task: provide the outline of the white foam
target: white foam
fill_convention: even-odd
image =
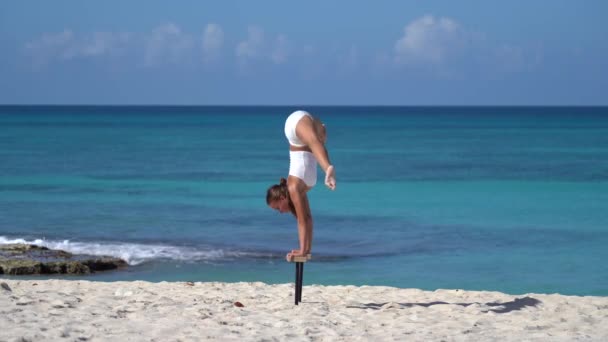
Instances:
[[[58,241],[54,241],[43,239],[27,240],[19,238],[13,239],[9,239],[0,235],[0,244],[12,244],[16,243],[33,244],[46,247],[52,249],[58,249],[70,252],[75,254],[102,255],[121,258],[131,265],[135,265],[155,259],[165,259],[183,261],[209,261],[241,257],[256,254],[252,253],[226,250],[222,249],[188,247],[164,245],[111,242],[103,243],[79,242],[73,242],[69,240]]]

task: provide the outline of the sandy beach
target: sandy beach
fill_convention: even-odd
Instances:
[[[503,293],[454,290],[427,291],[373,286],[304,286],[302,304],[294,306],[294,284],[267,285],[259,282],[252,283],[126,282],[99,282],[75,280],[26,280],[0,279],[0,334],[0,341],[188,341],[213,340],[266,341],[378,341],[406,340],[411,341],[574,341],[608,341],[608,297],[588,297],[539,294],[508,295]]]

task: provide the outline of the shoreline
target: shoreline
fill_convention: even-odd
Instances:
[[[294,283],[270,285],[259,282],[224,283],[220,282],[165,282],[125,281],[107,282],[83,280],[21,280],[0,278],[0,305],[0,341],[27,340],[57,340],[104,341],[128,340],[187,341],[237,339],[250,341],[273,340],[331,341],[404,340],[426,341],[431,340],[514,340],[576,340],[595,341],[608,340],[608,297],[532,293],[516,295],[487,291],[441,290],[431,291],[383,286],[341,286],[304,285],[301,304],[296,307],[293,302]]]

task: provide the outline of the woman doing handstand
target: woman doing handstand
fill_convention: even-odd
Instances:
[[[288,179],[281,178],[280,184],[273,185],[268,189],[266,198],[268,206],[282,213],[290,212],[297,218],[300,248],[287,254],[286,259],[290,262],[294,256],[306,256],[311,252],[313,231],[313,220],[307,196],[307,192],[316,184],[317,176],[317,162],[325,173],[325,185],[333,191],[336,187],[335,171],[330,162],[328,153],[325,147],[326,137],[326,129],[322,122],[307,112],[299,110],[292,113],[285,122],[285,134],[289,143],[290,153],[290,163]]]

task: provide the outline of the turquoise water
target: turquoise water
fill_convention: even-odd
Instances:
[[[386,285],[427,289],[452,288],[501,291],[511,293],[542,292],[587,295],[608,295],[608,159],[608,108],[480,107],[303,107],[320,117],[328,126],[327,146],[338,177],[338,189],[332,193],[320,184],[309,193],[315,223],[313,250],[315,261],[306,265],[305,283]],[[126,271],[96,274],[86,279],[113,280],[263,281],[270,283],[293,282],[293,265],[283,262],[284,254],[298,245],[295,219],[268,209],[265,202],[266,188],[288,173],[288,150],[282,127],[288,114],[299,107],[38,107],[0,107],[0,243],[27,241],[76,252],[113,255],[125,258],[132,266]]]

